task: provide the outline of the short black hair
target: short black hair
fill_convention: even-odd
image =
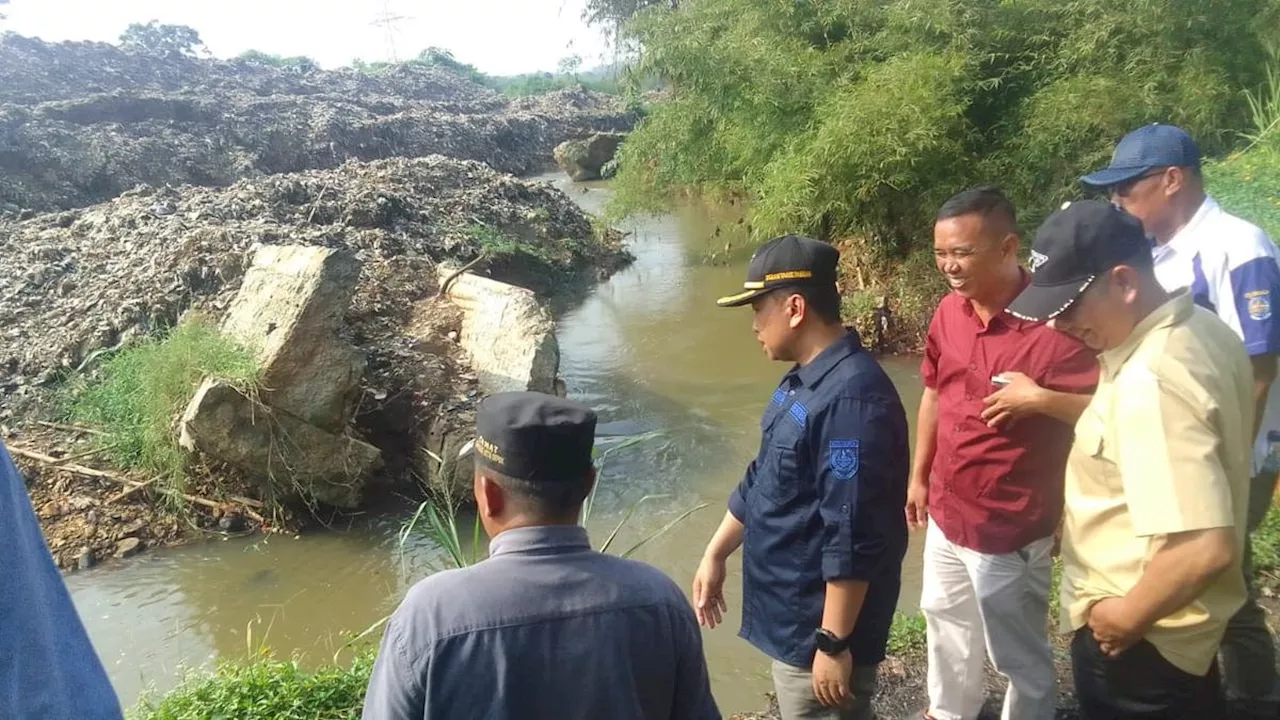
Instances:
[[[1006,218],[1012,228],[1016,228],[1016,210],[1013,204],[999,187],[988,185],[965,190],[953,196],[943,203],[935,219],[939,221],[976,213],[984,218],[996,215]]]
[[[533,514],[544,520],[563,519],[576,514],[580,509],[590,489],[589,476],[585,476],[578,482],[568,480],[553,482],[533,482],[508,476],[485,467],[481,473],[498,483],[506,491],[511,494]]]
[[[827,324],[838,324],[842,323],[841,312],[841,296],[837,288],[833,286],[798,286],[787,290],[791,294],[800,294],[805,300],[807,309]]]

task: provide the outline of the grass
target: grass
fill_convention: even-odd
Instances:
[[[887,647],[887,654],[891,656],[900,657],[922,654],[926,648],[927,639],[925,617],[919,613],[910,614],[899,611],[895,613],[891,627]]]
[[[193,319],[178,326],[166,336],[122,350],[109,359],[94,376],[71,381],[67,402],[69,415],[76,422],[98,428],[107,433],[105,441],[111,459],[120,467],[138,469],[160,476],[170,490],[179,490],[184,484],[185,454],[178,445],[175,421],[205,377],[214,376],[251,388],[257,381],[258,369],[251,355],[220,335],[209,323]]]
[[[370,651],[357,656],[350,665],[325,667],[313,672],[304,671],[296,660],[280,661],[263,654],[243,664],[223,663],[212,675],[189,675],[177,688],[157,700],[145,696],[129,715],[130,720],[346,720],[359,718],[375,654]]]
[[[1255,576],[1260,586],[1273,589],[1280,589],[1280,508],[1274,504],[1266,517],[1253,535],[1252,556]]]

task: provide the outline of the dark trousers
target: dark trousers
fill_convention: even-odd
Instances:
[[[1071,648],[1073,671],[1081,719],[1089,720],[1226,720],[1226,707],[1216,663],[1205,677],[1191,675],[1169,663],[1154,646],[1145,640],[1113,658],[1103,654],[1089,628],[1076,631]]]

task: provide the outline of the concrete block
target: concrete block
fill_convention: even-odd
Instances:
[[[366,361],[362,352],[339,339],[338,334],[360,277],[361,263],[351,254],[318,247],[264,246],[257,251],[223,323],[222,333],[255,352],[262,371],[262,401],[327,431],[339,432],[349,423]]]
[[[266,406],[223,381],[210,379],[203,383],[188,406],[180,422],[180,444],[189,451],[196,450],[246,471],[254,478],[269,485],[269,490],[279,496],[312,498],[328,505],[346,508],[357,507],[369,472],[381,466],[381,452],[371,445],[347,436],[328,432],[279,409]]]

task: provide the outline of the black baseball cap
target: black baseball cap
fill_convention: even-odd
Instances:
[[[1173,125],[1153,123],[1139,128],[1124,136],[1115,147],[1112,159],[1108,167],[1080,178],[1081,183],[1095,189],[1109,188],[1136,178],[1156,168],[1171,167],[1201,167],[1201,156],[1199,147],[1191,135],[1181,128]]]
[[[735,307],[749,303],[755,298],[779,288],[797,286],[829,286],[834,288],[836,284],[836,269],[840,252],[830,244],[806,237],[794,235],[786,235],[770,240],[758,248],[751,258],[747,272],[747,278],[743,285],[744,292],[718,299],[717,304],[722,307]]]
[[[506,476],[531,482],[573,482],[582,480],[592,467],[592,454],[597,417],[593,411],[578,403],[551,395],[534,392],[507,392],[492,395],[482,400],[477,411],[477,435],[474,446],[476,462]]]
[[[1050,216],[1038,229],[1031,253],[1029,266],[1032,272],[1030,285],[1007,307],[1010,313],[1024,320],[1042,322],[1055,318],[1069,308],[1098,276],[1119,265],[1145,258],[1150,262],[1151,246],[1138,219],[1111,203],[1097,200],[1072,203]]]

